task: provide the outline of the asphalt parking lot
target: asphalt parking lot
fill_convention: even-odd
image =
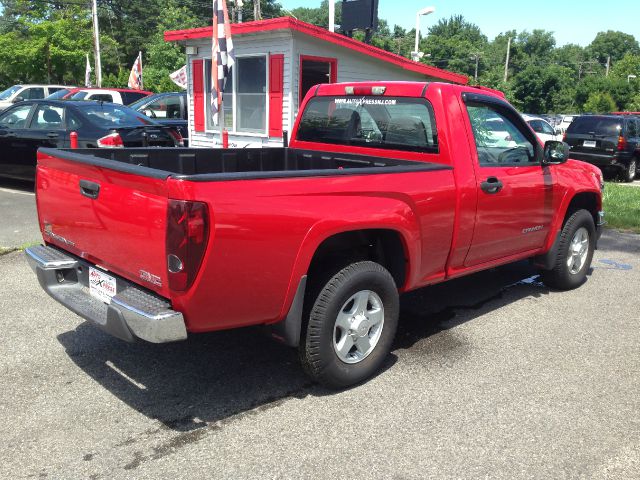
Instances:
[[[640,336],[639,332],[640,236],[607,231],[595,256],[588,283],[571,292],[553,292],[541,285],[527,263],[522,262],[408,294],[402,300],[401,329],[384,371],[364,385],[336,394],[309,383],[298,365],[295,352],[272,342],[253,329],[192,336],[187,341],[169,345],[127,344],[99,332],[49,298],[39,287],[20,251],[0,256],[1,286],[0,313],[0,478],[113,479],[148,478],[587,478],[640,479]],[[3,214],[0,238],[6,248],[37,240],[37,227],[29,227],[19,211],[35,220],[34,200],[25,186],[0,185],[0,204]]]

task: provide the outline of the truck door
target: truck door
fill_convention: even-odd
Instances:
[[[516,111],[507,103],[485,95],[464,95],[471,132],[469,136],[475,144],[476,158],[472,159],[476,176],[478,202],[474,232],[471,245],[464,263],[468,267],[541,248],[549,231],[553,215],[554,180],[550,168],[541,166],[541,146],[535,135]]]

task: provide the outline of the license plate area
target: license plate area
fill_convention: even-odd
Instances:
[[[103,272],[103,271],[93,267],[89,267],[89,291],[92,296],[108,304],[111,302],[111,298],[117,293],[116,278]]]
[[[596,147],[596,141],[590,140],[585,140],[583,143],[584,148],[585,147],[594,148]]]

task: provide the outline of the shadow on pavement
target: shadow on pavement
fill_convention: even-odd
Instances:
[[[0,188],[4,188],[21,191],[33,193],[35,190],[35,185],[33,181],[14,180],[12,179],[0,178]]]
[[[218,428],[231,417],[254,414],[293,398],[332,393],[310,382],[299,365],[296,351],[282,346],[262,335],[260,329],[254,328],[195,335],[183,342],[161,345],[145,343],[127,344],[105,334],[84,322],[74,330],[57,336],[68,355],[83,371],[125,403],[150,418],[156,419],[172,430],[187,432],[205,427]],[[520,262],[403,295],[400,326],[394,350],[411,348],[415,343],[493,310],[505,307],[521,298],[544,295],[549,291],[531,277],[536,273],[526,262]],[[439,353],[430,352],[426,361],[442,361],[437,355],[450,356],[446,348]],[[389,369],[395,362],[398,356],[391,354],[383,369]],[[503,293],[509,289],[508,300]]]

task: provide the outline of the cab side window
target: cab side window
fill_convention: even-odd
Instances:
[[[19,96],[26,100],[30,100],[43,99],[45,96],[44,88],[40,87],[32,87],[24,90]]]
[[[473,103],[468,103],[467,108],[476,145],[480,166],[524,166],[538,163],[536,158],[534,145],[508,116],[492,105]]]

